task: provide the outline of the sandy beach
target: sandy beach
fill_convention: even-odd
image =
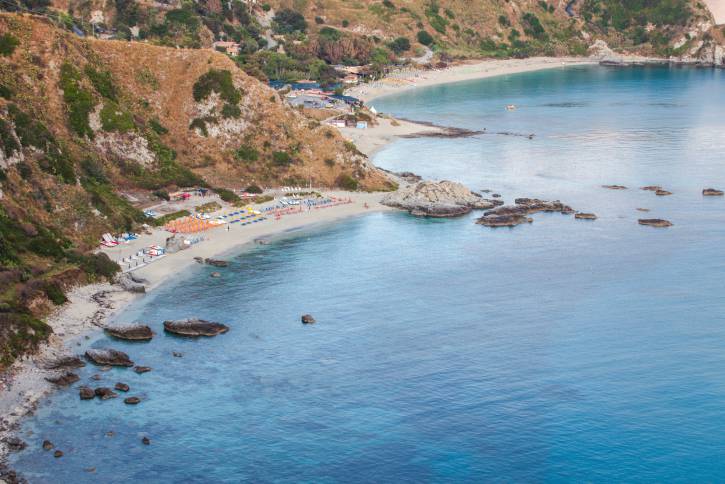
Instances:
[[[55,332],[36,354],[22,358],[0,377],[0,470],[9,450],[5,440],[13,435],[21,418],[34,410],[40,400],[53,390],[53,385],[44,379],[58,372],[43,369],[44,363],[61,355],[75,354],[74,348],[81,345],[81,340],[106,325],[130,303],[143,295],[133,294],[111,284],[94,284],[73,289],[68,295],[69,301],[47,320]],[[146,291],[152,291],[171,277],[196,264],[195,258],[217,257],[237,251],[242,246],[302,228],[331,222],[376,211],[392,210],[380,203],[384,193],[325,192],[324,195],[351,199],[352,203],[316,210],[304,210],[277,220],[272,216],[262,223],[246,226],[239,224],[226,228],[216,228],[201,234],[205,240],[183,251],[168,255],[133,271],[134,276],[145,279]],[[535,58],[522,60],[490,60],[468,63],[437,71],[417,71],[410,80],[394,75],[389,79],[354,88],[349,93],[367,101],[385,95],[420,87],[572,65],[590,64],[596,61],[579,58]],[[445,129],[381,116],[377,125],[365,129],[343,128],[341,132],[355,143],[362,152],[372,157],[376,151],[400,137],[445,131]],[[152,244],[163,245],[170,234],[159,227],[128,244],[105,250],[113,261],[125,258]]]
[[[569,66],[596,64],[599,60],[582,57],[535,57],[524,59],[491,59],[479,61],[472,61],[454,65],[445,69],[427,71],[415,69],[408,69],[392,73],[384,79],[370,84],[363,84],[347,90],[346,94],[359,98],[368,103],[377,98],[418,88],[473,80],[505,75]]]

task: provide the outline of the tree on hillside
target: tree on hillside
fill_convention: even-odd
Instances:
[[[300,13],[290,9],[282,9],[274,17],[274,31],[281,34],[287,34],[295,32],[305,32],[307,28],[307,23],[303,16]]]
[[[389,43],[388,46],[396,55],[399,55],[410,50],[411,44],[409,40],[405,37],[399,37]]]

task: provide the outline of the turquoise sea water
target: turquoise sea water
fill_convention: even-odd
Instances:
[[[149,322],[159,334],[148,344],[111,343],[154,371],[141,375],[120,368],[101,374],[105,384],[124,381],[145,401],[131,408],[119,400],[79,402],[76,388],[55,394],[23,427],[30,448],[15,457],[14,466],[33,482],[512,482],[721,481],[725,480],[725,200],[700,196],[704,186],[725,187],[725,71],[678,69],[614,69],[586,67],[504,77],[411,92],[372,103],[380,110],[412,118],[492,132],[535,133],[535,139],[489,134],[466,139],[416,139],[397,142],[378,154],[375,161],[385,168],[462,181],[477,189],[493,189],[509,201],[518,196],[556,198],[601,217],[593,223],[555,214],[539,214],[532,225],[496,231],[472,224],[475,216],[452,220],[420,220],[401,213],[373,214],[335,225],[295,233],[271,245],[254,247],[236,255],[220,279],[209,278],[210,268],[196,267],[124,313],[119,320]],[[162,320],[193,315],[229,323],[231,332],[213,339],[183,340],[162,334]],[[675,223],[669,230],[640,227],[635,220],[641,216],[663,217]],[[675,194],[661,198],[636,187],[658,183]],[[60,460],[39,448],[45,438],[66,453]],[[302,327],[299,315],[314,313],[317,325]],[[90,384],[96,368],[81,369],[82,383]],[[601,184],[629,185],[628,191],[608,191]],[[102,336],[89,345],[104,347],[110,342]],[[152,439],[150,447],[140,444],[144,434]],[[516,112],[504,111],[505,104],[517,104]]]

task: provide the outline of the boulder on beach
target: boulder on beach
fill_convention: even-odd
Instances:
[[[407,210],[413,215],[439,218],[460,216],[466,214],[475,209],[488,209],[504,204],[500,201],[484,199],[478,194],[473,192],[460,183],[445,181],[436,182],[430,181],[423,181],[386,195],[380,202],[384,205]]]
[[[99,387],[94,390],[94,394],[103,400],[112,399],[110,398],[115,398],[118,396],[111,388],[105,387]]]
[[[673,225],[672,223],[666,220],[662,219],[639,219],[638,222],[641,225],[656,227],[669,227]]]
[[[723,196],[725,192],[721,190],[716,189],[712,188],[705,188],[707,189],[703,189],[702,194],[704,196]]]
[[[144,284],[136,281],[129,273],[124,273],[118,276],[117,280],[119,284],[125,290],[129,292],[142,294],[146,292],[146,288]]]
[[[575,214],[575,219],[586,220],[596,220],[597,218],[596,214],[590,213],[584,213],[580,212]]]
[[[227,261],[216,259],[210,258],[204,259],[206,264],[211,266],[223,268],[224,267],[228,267],[229,263]]]
[[[80,368],[85,366],[85,362],[81,358],[77,356],[72,356],[62,356],[55,359],[47,362],[42,365],[43,368],[49,370],[58,370]]]
[[[613,190],[626,190],[627,188],[626,186],[618,185],[602,185],[603,188]]]
[[[104,329],[106,333],[115,338],[133,341],[147,341],[153,338],[154,334],[149,326],[136,324],[134,325],[108,327]]]
[[[105,366],[121,366],[130,367],[134,365],[134,364],[126,353],[112,349],[90,349],[86,351],[85,356],[92,362],[98,365]]]
[[[9,451],[13,452],[17,452],[21,451],[25,449],[27,445],[24,441],[19,438],[10,436],[4,439],[3,441]]]
[[[672,195],[672,192],[663,189],[659,189],[655,191],[655,194],[658,196],[667,196]]]
[[[45,380],[56,385],[61,386],[67,386],[79,381],[80,377],[76,374],[72,372],[66,372],[61,374],[47,377],[46,376]]]
[[[301,322],[304,324],[312,324],[316,323],[316,322],[315,318],[311,315],[310,314],[306,314],[301,317]]]
[[[81,400],[89,400],[95,398],[95,394],[94,390],[88,387],[83,386],[79,388],[79,395]]]
[[[192,337],[205,336],[209,337],[228,332],[229,327],[223,324],[199,319],[192,318],[190,319],[164,321],[164,330],[170,333],[182,336]]]

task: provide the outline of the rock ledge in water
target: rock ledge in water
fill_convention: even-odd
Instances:
[[[47,377],[46,376],[45,380],[56,385],[61,386],[67,386],[72,384],[80,380],[80,377],[76,374],[72,372],[67,372],[59,375]]]
[[[90,361],[98,365],[105,366],[121,366],[130,367],[134,365],[134,364],[126,353],[112,349],[88,349],[85,354]]]
[[[666,220],[662,219],[639,219],[638,222],[641,225],[656,227],[669,227],[673,225],[672,223]]]
[[[384,197],[381,202],[384,205],[409,211],[413,215],[440,218],[462,216],[475,209],[488,209],[504,204],[500,201],[484,199],[478,194],[471,191],[462,184],[449,181],[434,182],[430,181],[423,181],[389,194]]]
[[[106,333],[115,338],[134,341],[145,341],[153,339],[154,334],[150,327],[145,325],[129,325],[127,326],[123,326],[109,327],[105,328]]]
[[[523,198],[519,198],[515,200],[515,205],[502,206],[489,211],[485,212],[483,217],[479,218],[475,223],[490,227],[511,227],[527,223],[532,223],[533,219],[529,218],[528,215],[541,212],[558,212],[564,214],[570,214],[575,212],[570,206],[564,204],[559,201],[545,201],[537,199]]]
[[[721,190],[716,189],[712,188],[705,188],[707,189],[703,189],[702,194],[704,196],[723,196],[725,193]]]
[[[199,319],[186,319],[184,320],[166,321],[163,323],[165,331],[178,335],[192,337],[205,336],[209,337],[228,332],[229,327],[223,324]]]

